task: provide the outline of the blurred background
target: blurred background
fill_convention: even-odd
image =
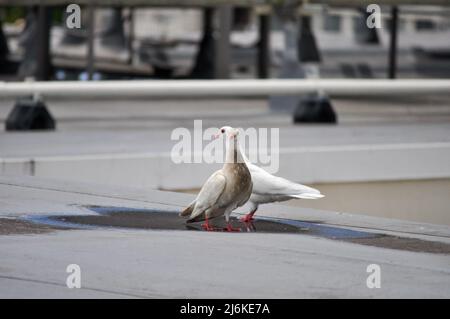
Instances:
[[[151,5],[165,3],[161,1],[139,1],[150,5],[145,7],[126,7],[127,1],[118,1],[123,7],[98,7],[94,10],[92,23],[89,18],[89,7],[81,5],[81,28],[67,29],[66,22],[68,15],[65,5],[48,9],[43,13],[35,6],[3,6],[1,10],[2,29],[0,59],[2,63],[2,78],[12,80],[41,77],[46,80],[87,80],[89,35],[90,24],[94,24],[93,41],[95,64],[93,78],[98,79],[187,78],[251,78],[280,76],[286,50],[298,45],[296,37],[307,43],[310,48],[299,48],[299,54],[314,50],[304,33],[313,32],[314,40],[318,51],[300,58],[304,62],[319,62],[320,76],[327,78],[385,78],[388,71],[387,57],[390,44],[392,6],[381,6],[381,29],[370,29],[365,25],[368,14],[362,0],[360,6],[334,6],[310,4],[302,7],[302,1],[273,1],[274,6],[255,5],[210,7],[215,1],[180,1],[168,1],[179,4],[168,7]],[[443,6],[421,5],[404,5],[399,7],[399,16],[396,22],[398,37],[398,55],[397,76],[403,78],[426,77],[449,77],[450,8]],[[26,48],[41,46],[45,43],[33,44],[39,32],[39,14],[47,15],[49,25],[49,55],[51,65],[46,74],[35,73],[40,65],[33,65],[33,59],[38,59]],[[214,60],[219,32],[228,33],[230,54],[226,72],[214,69]],[[262,41],[267,41],[267,65],[257,67],[258,51]],[[224,20],[214,16],[226,15],[229,21],[225,27],[216,20]],[[265,1],[231,1],[237,3],[262,3]],[[330,1],[343,4],[347,1]],[[198,4],[190,8],[189,3]]]
[[[450,225],[450,92],[422,94],[328,96],[325,92],[301,96],[173,98],[168,91],[166,96],[155,98],[134,97],[124,94],[121,98],[21,96],[14,97],[0,93],[0,173],[43,177],[110,185],[189,192],[196,192],[216,166],[203,164],[175,164],[170,161],[170,151],[175,142],[170,139],[172,130],[180,126],[193,130],[194,119],[203,119],[203,128],[224,126],[280,128],[280,176],[319,188],[327,197],[317,201],[292,201],[282,204]],[[68,1],[0,1],[0,82],[60,81],[231,79],[446,79],[450,78],[450,1],[380,1],[380,28],[369,28],[366,22],[369,17],[366,1],[210,1],[206,0],[134,1],[79,1],[81,28],[68,28],[66,19],[71,19],[71,11],[67,12]]]

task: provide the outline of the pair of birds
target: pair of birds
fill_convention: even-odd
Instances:
[[[226,161],[222,168],[211,175],[202,187],[195,200],[181,212],[180,216],[189,216],[187,223],[203,221],[202,227],[206,230],[211,231],[216,229],[210,223],[210,219],[225,215],[228,231],[239,231],[240,229],[231,227],[230,216],[233,210],[249,202],[251,210],[240,221],[247,223],[252,221],[254,215],[260,204],[283,201],[294,199],[316,199],[324,197],[318,190],[307,186],[295,183],[283,178],[272,175],[261,168],[249,162],[239,145],[238,138],[239,130],[225,125],[215,137],[225,136],[227,141],[226,152]]]

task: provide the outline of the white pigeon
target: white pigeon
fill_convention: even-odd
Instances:
[[[229,220],[231,212],[236,208],[244,205],[250,197],[252,190],[252,186],[251,175],[242,156],[238,142],[238,130],[231,129],[228,133],[227,138],[226,161],[221,169],[212,174],[202,187],[197,197],[184,211],[180,213],[180,216],[189,216],[188,223],[200,221],[204,220],[206,222],[201,226],[209,231],[216,229],[209,224],[209,219],[224,215],[227,223],[227,231],[236,231],[241,229],[232,227]]]
[[[251,174],[253,185],[252,193],[248,201],[250,205],[250,212],[240,219],[244,222],[249,222],[253,220],[253,216],[258,208],[260,204],[284,201],[292,199],[317,199],[325,197],[319,190],[300,184],[288,180],[281,177],[275,176],[267,172],[263,169],[251,163],[250,162],[241,150],[242,156]],[[220,134],[227,136],[237,129],[227,126],[225,126],[220,129]]]

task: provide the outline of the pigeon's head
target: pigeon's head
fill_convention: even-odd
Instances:
[[[231,139],[231,138],[235,138],[238,136],[239,132],[239,130],[231,127],[229,126],[223,126],[220,130],[218,134],[217,133],[216,138],[221,137],[219,136],[223,135]]]

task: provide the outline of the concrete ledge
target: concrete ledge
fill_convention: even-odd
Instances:
[[[321,146],[282,148],[280,152],[280,170],[278,174],[303,183],[323,183],[406,180],[442,178],[450,178],[450,143],[441,142],[439,143],[413,143]],[[172,162],[168,152],[152,153],[102,154],[39,157],[0,158],[0,173],[26,175],[66,180],[94,182],[105,185],[123,185],[144,188],[179,189],[200,187],[210,174],[222,165],[216,164],[176,164]]]

